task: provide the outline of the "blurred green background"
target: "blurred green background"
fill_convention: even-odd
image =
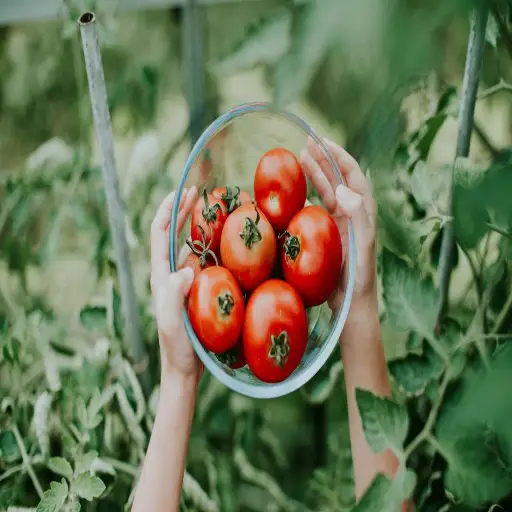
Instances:
[[[435,278],[442,230],[447,216],[445,192],[453,163],[458,129],[457,117],[473,2],[464,0],[330,0],[304,1],[252,0],[191,2],[174,0],[95,0],[0,0],[0,333],[0,511],[14,505],[35,507],[52,480],[60,480],[48,467],[49,456],[72,460],[84,453],[97,452],[94,469],[107,487],[100,500],[82,501],[82,510],[122,510],[129,506],[137,473],[152,424],[157,388],[145,399],[135,377],[120,322],[118,285],[77,20],[82,11],[92,8],[96,13],[111,112],[120,189],[126,205],[127,231],[144,339],[149,352],[152,386],[158,385],[158,349],[149,291],[149,226],[158,203],[176,184],[194,138],[218,115],[243,102],[273,101],[304,117],[316,131],[346,146],[369,172],[380,207],[379,245],[411,264],[421,277]],[[183,493],[183,510],[350,510],[354,502],[342,371],[338,351],[323,371],[301,391],[271,402],[258,402],[235,395],[206,375],[201,384]],[[509,164],[512,141],[512,36],[509,0],[490,2],[482,69],[469,161],[479,171]],[[499,322],[504,337],[510,328],[508,251],[502,259],[508,224],[493,230],[476,222],[488,212],[472,195],[461,211],[463,237],[471,231],[475,243],[460,245],[450,291],[451,313],[465,333],[481,303],[482,289],[490,289],[484,319]],[[414,327],[399,332],[381,300],[385,347],[390,360],[410,354]],[[401,397],[412,400],[411,423],[423,424],[434,399],[423,389]],[[222,166],[229,179],[234,157],[229,137],[222,148],[212,148],[215,165]],[[454,502],[442,487],[430,493],[436,499],[420,510],[440,510]],[[425,470],[424,459],[417,492],[431,487],[435,461]],[[492,188],[507,196],[506,180]],[[496,265],[505,270],[496,279],[489,274]],[[64,507],[76,506],[71,492]],[[485,199],[493,203],[493,191]]]

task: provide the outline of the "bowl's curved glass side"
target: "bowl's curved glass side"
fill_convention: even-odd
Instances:
[[[259,158],[266,150],[279,145],[298,153],[308,137],[312,138],[321,150],[332,171],[337,183],[345,183],[343,178],[324,142],[303,119],[288,111],[276,111],[269,103],[252,103],[242,105],[223,114],[208,127],[194,145],[186,163],[176,190],[176,199],[171,212],[169,247],[169,255],[171,271],[176,271],[178,264],[178,254],[185,237],[176,234],[179,205],[184,188],[193,184],[199,187],[199,192],[205,185],[209,187],[220,186],[224,177],[215,169],[204,165],[205,156],[209,157],[209,148],[214,140],[224,140],[236,123],[237,133],[240,151],[234,152],[238,159],[233,165],[238,166],[241,174],[245,168],[252,169],[253,174]],[[265,383],[255,378],[247,368],[233,370],[219,362],[217,358],[204,349],[193,330],[185,309],[183,315],[186,329],[194,348],[200,359],[209,371],[224,384],[230,388],[244,395],[257,398],[274,398],[293,392],[310,380],[325,363],[335,348],[347,317],[353,291],[355,271],[355,247],[352,223],[348,221],[349,239],[348,247],[345,259],[345,269],[348,273],[347,285],[344,291],[344,302],[338,310],[332,313],[326,304],[308,311],[309,325],[308,346],[303,360],[288,379],[276,384]],[[292,130],[302,132],[302,144],[291,147],[287,140],[283,139],[282,134]],[[260,123],[266,139],[258,138],[250,135],[258,132],[253,128]],[[247,114],[258,114],[249,120]]]

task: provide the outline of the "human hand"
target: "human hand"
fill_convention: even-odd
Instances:
[[[342,148],[330,140],[323,140],[346,181],[347,186],[339,184],[327,159],[313,139],[309,138],[306,148],[302,151],[300,160],[305,172],[318,192],[326,208],[336,221],[342,238],[343,252],[343,261],[345,261],[348,247],[348,219],[352,220],[355,235],[356,253],[356,270],[354,291],[348,320],[362,312],[363,316],[368,311],[367,307],[377,310],[376,263],[376,227],[377,205],[372,195],[370,185],[356,160]],[[328,303],[332,309],[338,308],[343,302],[348,273],[345,264],[339,278],[342,284]]]
[[[171,192],[160,205],[151,226],[151,287],[155,309],[161,355],[162,381],[169,376],[191,378],[197,382],[202,373],[202,366],[187,335],[183,322],[182,311],[185,299],[189,292],[194,276],[193,269],[186,267],[174,273],[170,273],[169,252],[169,239],[170,213],[174,204],[175,192]],[[180,232],[195,203],[197,196],[197,189],[193,187],[189,190],[184,190],[181,197],[177,222],[177,231]]]

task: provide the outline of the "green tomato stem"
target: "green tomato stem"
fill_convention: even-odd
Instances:
[[[240,189],[238,186],[232,187],[226,186],[226,192],[221,195],[221,198],[226,205],[228,214],[232,213],[235,210],[241,205],[240,198],[239,200]]]
[[[299,239],[297,236],[289,234],[287,231],[282,234],[287,237],[283,245],[283,249],[287,257],[294,261],[298,256],[300,252],[301,248]]]
[[[235,304],[234,300],[230,292],[228,291],[218,296],[218,304],[222,315],[229,316]]]
[[[202,215],[205,220],[208,224],[215,222],[217,219],[217,211],[222,208],[219,204],[209,205],[208,195],[205,188],[203,192],[204,205],[202,211]]]
[[[258,227],[258,224],[260,220],[259,210],[255,207],[256,215],[256,219],[253,221],[250,217],[246,217],[245,222],[244,228],[240,235],[246,246],[249,250],[254,244],[259,243],[262,239],[262,235]]]
[[[283,331],[277,336],[271,335],[271,346],[268,354],[269,358],[274,359],[278,365],[282,368],[287,362],[290,350],[288,335],[287,331]]]

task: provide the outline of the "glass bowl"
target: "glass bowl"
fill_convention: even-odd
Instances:
[[[208,192],[219,186],[238,186],[253,196],[253,179],[258,162],[265,152],[276,147],[282,147],[293,152],[298,158],[309,137],[313,139],[331,167],[333,175],[338,183],[344,183],[343,178],[324,142],[302,118],[288,111],[274,109],[271,103],[258,102],[240,105],[217,118],[203,133],[194,145],[181,174],[171,215],[169,243],[170,265],[172,273],[177,270],[180,251],[190,233],[190,217],[181,232],[177,235],[177,222],[180,199],[185,188],[196,186],[200,195],[206,187]],[[247,366],[240,369],[234,370],[220,362],[215,355],[204,348],[194,332],[185,307],[183,314],[185,327],[196,353],[209,371],[224,384],[236,392],[255,398],[276,398],[297,390],[312,378],[326,362],[338,343],[349,309],[353,291],[355,272],[355,247],[352,223],[348,220],[348,247],[344,247],[344,265],[347,276],[339,286],[344,286],[344,298],[338,309],[333,311],[325,304],[307,309],[309,330],[307,349],[301,363],[287,379],[278,383],[266,383],[257,379]],[[312,185],[308,179],[308,199],[311,203],[322,204]]]

